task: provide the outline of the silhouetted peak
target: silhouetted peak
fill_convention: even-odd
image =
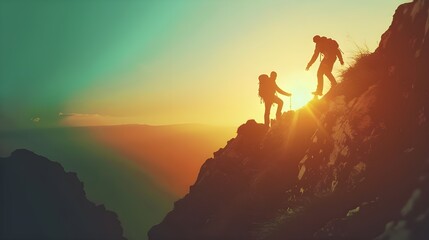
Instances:
[[[244,124],[240,126],[237,130],[237,134],[240,136],[252,138],[256,138],[261,136],[267,132],[268,128],[266,125],[262,124],[258,124],[255,120],[251,119],[252,120],[249,120]]]
[[[2,205],[1,218],[8,224],[0,233],[0,239],[124,239],[122,228],[115,213],[109,211],[102,205],[97,205],[91,202],[86,198],[82,182],[80,182],[75,173],[67,173],[59,163],[53,162],[30,151],[23,149],[17,149],[7,158],[0,158],[0,170],[2,178],[1,190],[2,194]]]
[[[32,158],[37,155],[31,151],[30,151],[26,149],[17,149],[13,151],[10,156],[12,158]]]
[[[424,41],[428,36],[429,26],[427,22],[429,1],[423,0],[415,0],[414,2],[402,4],[397,9],[394,15],[392,23],[387,31],[383,35],[379,46],[378,51],[390,52],[390,55],[399,57],[405,54],[419,55],[417,51],[421,48],[425,41]]]

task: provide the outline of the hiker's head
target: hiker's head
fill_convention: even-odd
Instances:
[[[258,77],[259,81],[264,81],[269,78],[268,75],[264,74],[263,74]]]
[[[315,35],[313,38],[313,42],[316,43],[322,38],[318,35]]]
[[[272,71],[270,75],[270,78],[275,80],[277,76],[277,73],[274,71]]]

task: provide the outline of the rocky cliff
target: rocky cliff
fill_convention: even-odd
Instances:
[[[115,213],[109,211],[102,205],[96,205],[87,199],[82,184],[74,173],[66,173],[61,165],[26,150],[15,150],[9,158],[0,158],[1,185],[0,206],[1,225],[0,239],[105,239],[124,240],[122,227]]]
[[[310,103],[300,110],[283,114],[282,119],[268,130],[251,120],[238,129],[237,136],[205,162],[195,183],[185,197],[175,203],[174,208],[159,225],[154,226],[148,234],[150,240],[187,239],[203,240],[253,239],[426,239],[429,234],[429,132],[428,124],[429,104],[429,1],[417,0],[399,6],[394,15],[392,24],[383,35],[379,46],[374,53],[361,55],[354,65],[344,72],[342,82],[321,99]]]

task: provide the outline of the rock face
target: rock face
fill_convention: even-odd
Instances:
[[[0,158],[1,186],[0,206],[1,224],[0,239],[116,239],[124,239],[122,228],[115,213],[105,209],[103,205],[96,205],[87,199],[82,184],[74,173],[66,173],[60,164],[50,161],[27,150],[16,150],[7,158]]]
[[[175,203],[174,208],[159,225],[153,226],[148,235],[151,240],[187,239],[204,240],[253,239],[426,239],[429,234],[429,132],[428,124],[429,94],[429,1],[421,0],[399,6],[390,27],[383,35],[378,49],[373,53],[360,56],[354,65],[343,74],[343,81],[334,89],[320,100],[312,102],[300,110],[283,114],[282,119],[269,130],[251,120],[239,128],[237,137],[231,140],[202,166],[197,180],[185,197]]]

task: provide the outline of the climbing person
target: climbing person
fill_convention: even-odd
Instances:
[[[323,75],[325,75],[329,80],[331,84],[331,88],[337,84],[336,80],[332,73],[333,66],[338,56],[338,58],[342,66],[344,63],[341,51],[337,42],[331,38],[323,37],[317,35],[313,37],[313,42],[316,44],[313,56],[307,65],[306,70],[308,71],[312,65],[316,60],[321,53],[323,58],[319,66],[317,73],[317,78],[318,82],[316,91],[311,93],[316,97],[322,95],[323,89]]]
[[[279,106],[277,106],[276,119],[279,120],[280,118],[283,105],[283,101],[276,95],[277,92],[286,96],[291,96],[292,94],[284,91],[278,87],[276,83],[277,73],[273,70],[269,76],[265,74],[260,75],[258,79],[259,79],[259,95],[261,99],[265,105],[264,122],[267,127],[270,123],[270,112],[272,104],[275,103]]]

